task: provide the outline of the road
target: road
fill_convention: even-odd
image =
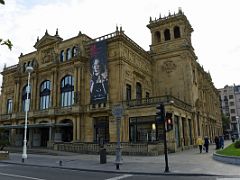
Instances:
[[[92,172],[73,170],[68,169],[50,168],[44,167],[28,166],[16,165],[4,164],[0,164],[0,179],[3,180],[122,180],[159,180],[166,180],[164,179],[173,180],[228,180],[238,180],[235,178],[223,178],[211,176],[172,176],[152,175],[148,175],[126,174],[110,173],[96,172]]]

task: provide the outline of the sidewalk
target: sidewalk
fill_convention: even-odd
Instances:
[[[164,174],[165,164],[164,155],[158,156],[122,156],[123,160],[123,164],[120,166],[120,170],[116,170],[115,161],[115,156],[109,155],[107,157],[107,164],[100,164],[100,159],[99,155],[92,155],[80,154],[65,152],[56,152],[50,151],[51,155],[45,154],[40,155],[38,154],[28,154],[28,158],[23,164],[21,161],[21,153],[10,153],[10,159],[0,161],[0,163],[20,164],[29,165],[40,166],[44,166],[58,168],[66,168],[78,170],[95,171],[127,173],[150,174]],[[209,153],[205,153],[200,154],[197,148],[174,153],[168,155],[170,174],[208,175],[235,175],[240,176],[240,166],[235,165],[227,164],[213,160],[212,156],[215,151],[215,145],[211,145],[210,148]],[[227,145],[231,143],[229,140],[224,143]],[[60,165],[59,161],[62,161],[62,165]]]

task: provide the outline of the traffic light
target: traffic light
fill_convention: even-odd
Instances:
[[[169,131],[173,130],[173,124],[172,113],[167,112],[166,115],[165,121],[166,123],[166,130]]]
[[[159,125],[161,122],[164,122],[165,116],[165,109],[163,104],[158,104],[156,107],[157,110],[156,115],[157,115],[156,117],[156,121]]]

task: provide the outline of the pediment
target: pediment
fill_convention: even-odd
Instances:
[[[37,50],[43,47],[44,47],[48,46],[57,42],[61,42],[63,39],[59,36],[58,35],[52,36],[47,33],[47,30],[45,34],[39,41],[38,39],[34,46]]]

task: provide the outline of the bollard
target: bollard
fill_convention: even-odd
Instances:
[[[100,164],[105,164],[107,161],[106,153],[106,149],[105,148],[101,148],[99,153],[100,155]]]
[[[59,161],[59,166],[62,166],[62,160]]]

